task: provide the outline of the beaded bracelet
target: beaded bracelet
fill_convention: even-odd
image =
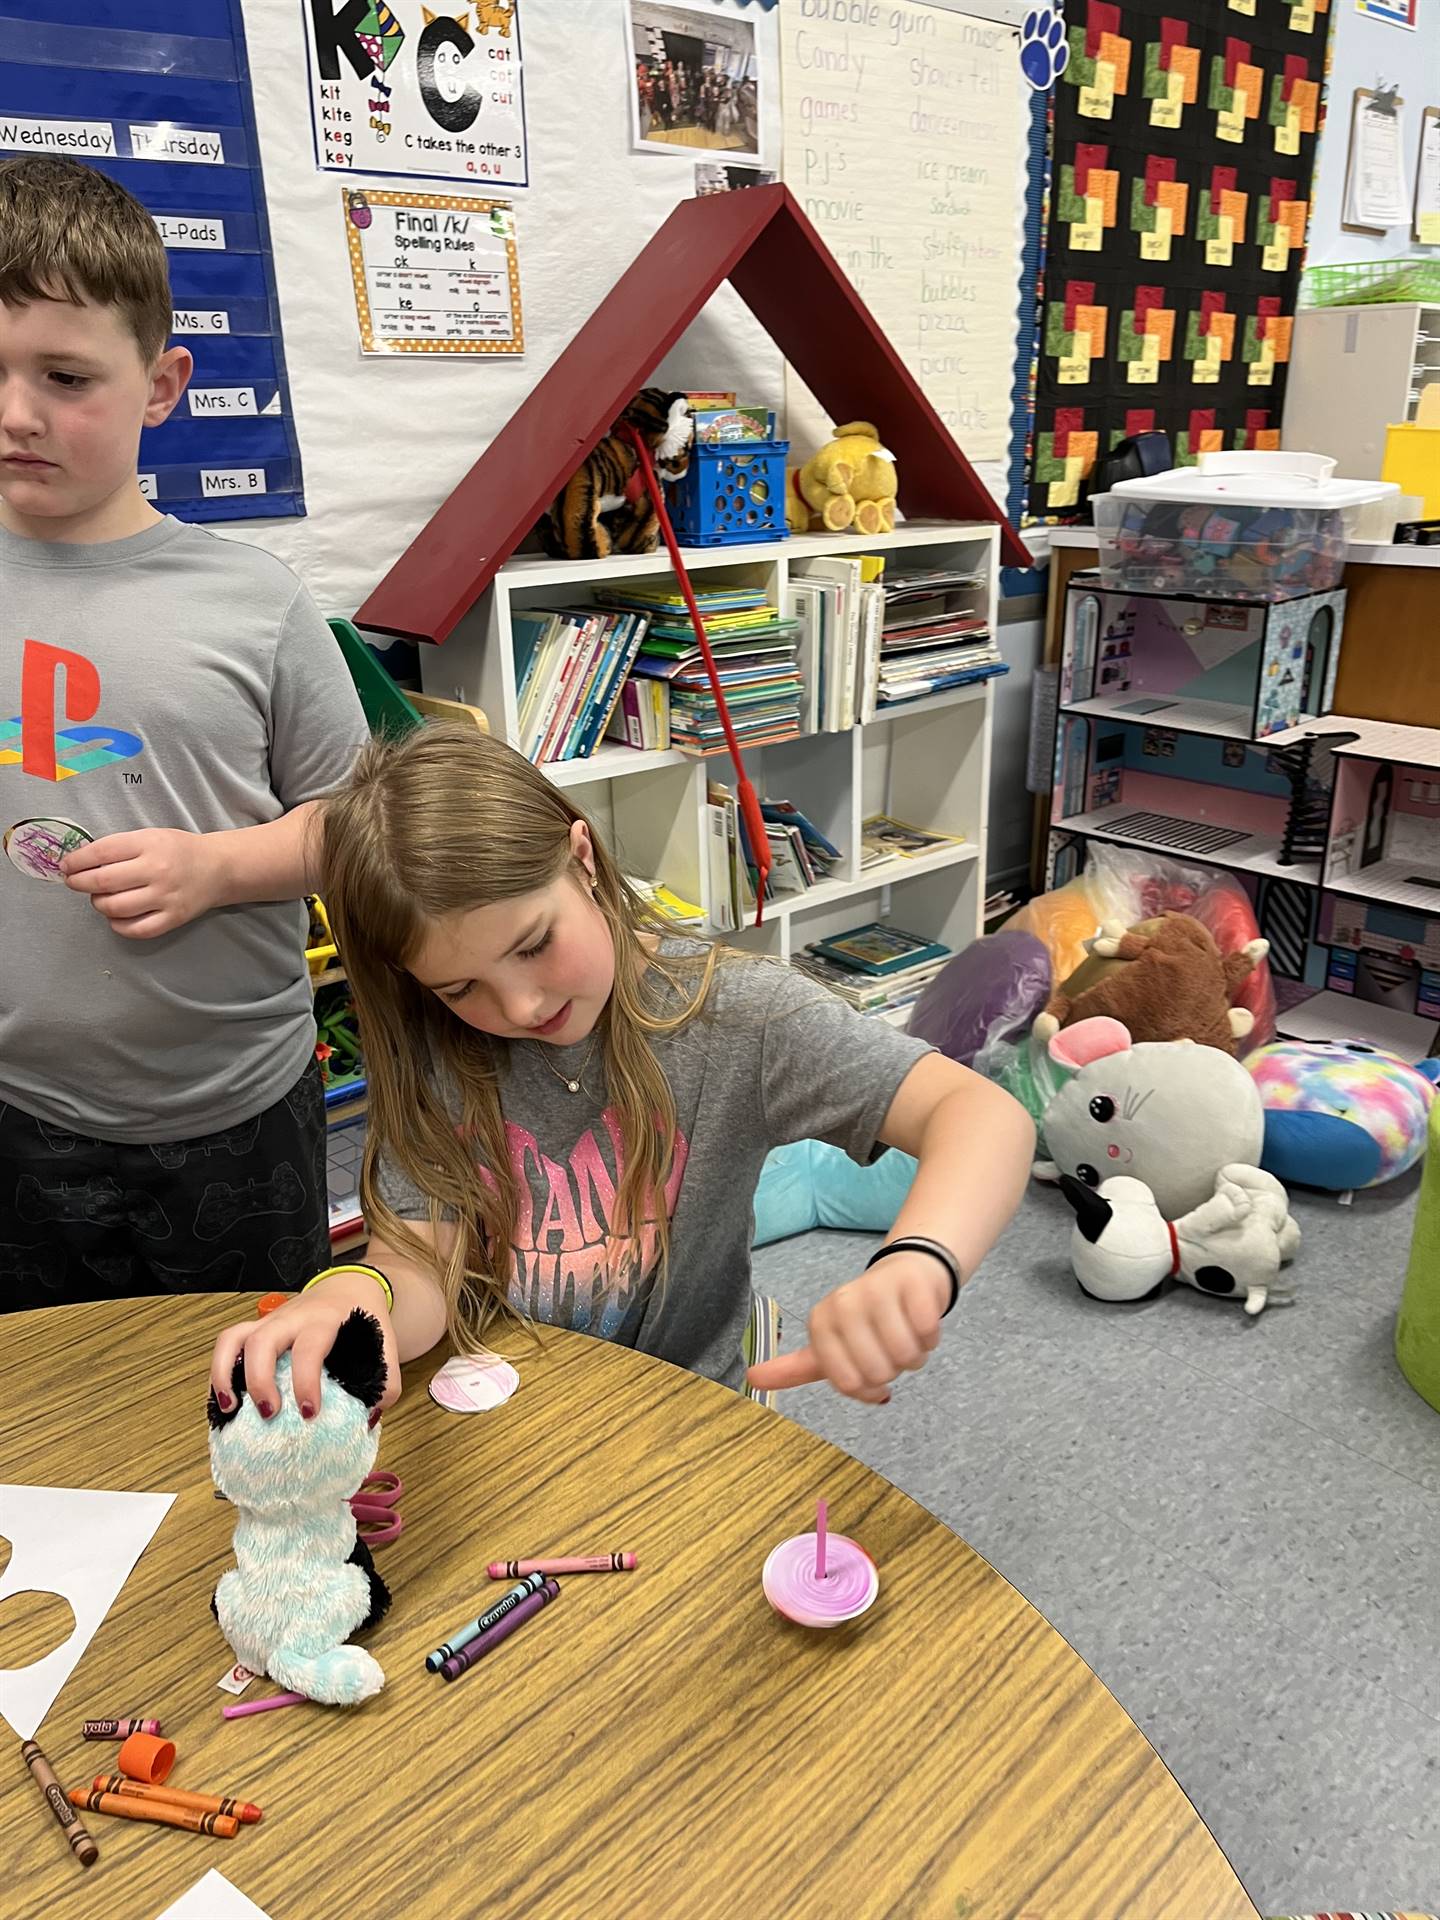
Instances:
[[[393,1310],[394,1304],[393,1288],[387,1277],[375,1267],[358,1263],[342,1263],[328,1268],[312,1277],[301,1290],[302,1294],[322,1281],[344,1273],[357,1273],[373,1279],[381,1289],[385,1297],[388,1309]]]

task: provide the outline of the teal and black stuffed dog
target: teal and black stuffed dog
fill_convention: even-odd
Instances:
[[[243,1355],[233,1371],[234,1411],[222,1412],[212,1389],[208,1405],[210,1457],[215,1484],[236,1509],[235,1564],[218,1582],[211,1608],[238,1661],[285,1688],[325,1704],[354,1705],[380,1692],[385,1674],[370,1652],[349,1644],[350,1637],[379,1623],[391,1599],[358,1532],[349,1502],[374,1464],[379,1440],[369,1421],[384,1392],[386,1374],[380,1330],[375,1319],[357,1308],[340,1327],[325,1363],[321,1402],[313,1420],[302,1420],[291,1390],[289,1353],[277,1362],[278,1412],[263,1420],[246,1391]]]

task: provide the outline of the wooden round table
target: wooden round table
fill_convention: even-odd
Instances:
[[[230,1560],[231,1510],[212,1497],[204,1406],[209,1345],[249,1298],[203,1295],[0,1317],[0,1482],[176,1493],[174,1503],[38,1735],[65,1787],[112,1766],[115,1748],[79,1738],[85,1717],[153,1713],[180,1749],[172,1785],[255,1799],[266,1817],[228,1841],[86,1815],[102,1859],[82,1873],[12,1746],[0,1774],[0,1886],[6,1920],[151,1920],[214,1865],[274,1920],[667,1917],[935,1915],[961,1920],[1254,1920],[1255,1911],[1206,1828],[1135,1725],[1058,1633],[964,1542],[877,1475],[789,1421],[670,1366],[576,1334],[507,1335],[522,1387],[503,1409],[464,1417],[445,1412],[425,1392],[438,1355],[406,1368],[406,1393],[385,1422],[379,1463],[402,1476],[404,1534],[376,1552],[395,1604],[369,1643],[388,1673],[385,1693],[353,1712],[307,1705],[227,1723],[217,1682],[231,1657],[209,1612],[210,1593]],[[782,1622],[763,1599],[759,1571],[777,1540],[810,1529],[822,1493],[835,1531],[857,1537],[881,1567],[880,1600],[860,1623],[822,1634]],[[423,1656],[502,1589],[484,1577],[490,1558],[633,1549],[639,1572],[566,1579],[559,1599],[453,1686],[424,1671]],[[0,1667],[41,1656],[52,1642],[20,1648],[0,1606]]]

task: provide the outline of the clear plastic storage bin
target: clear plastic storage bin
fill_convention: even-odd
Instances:
[[[1319,454],[1242,452],[1203,455],[1198,465],[1120,483],[1093,500],[1102,578],[1106,588],[1270,601],[1334,589],[1341,581],[1348,543],[1363,508],[1391,491],[1384,482],[1335,480],[1333,460]]]

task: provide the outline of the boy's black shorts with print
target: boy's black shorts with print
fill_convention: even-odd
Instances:
[[[186,1141],[139,1146],[108,1143],[65,1132],[0,1102],[0,1313],[88,1301],[172,1293],[293,1290],[330,1263],[323,1085],[313,1059],[290,1092],[258,1116],[229,1129]]]

